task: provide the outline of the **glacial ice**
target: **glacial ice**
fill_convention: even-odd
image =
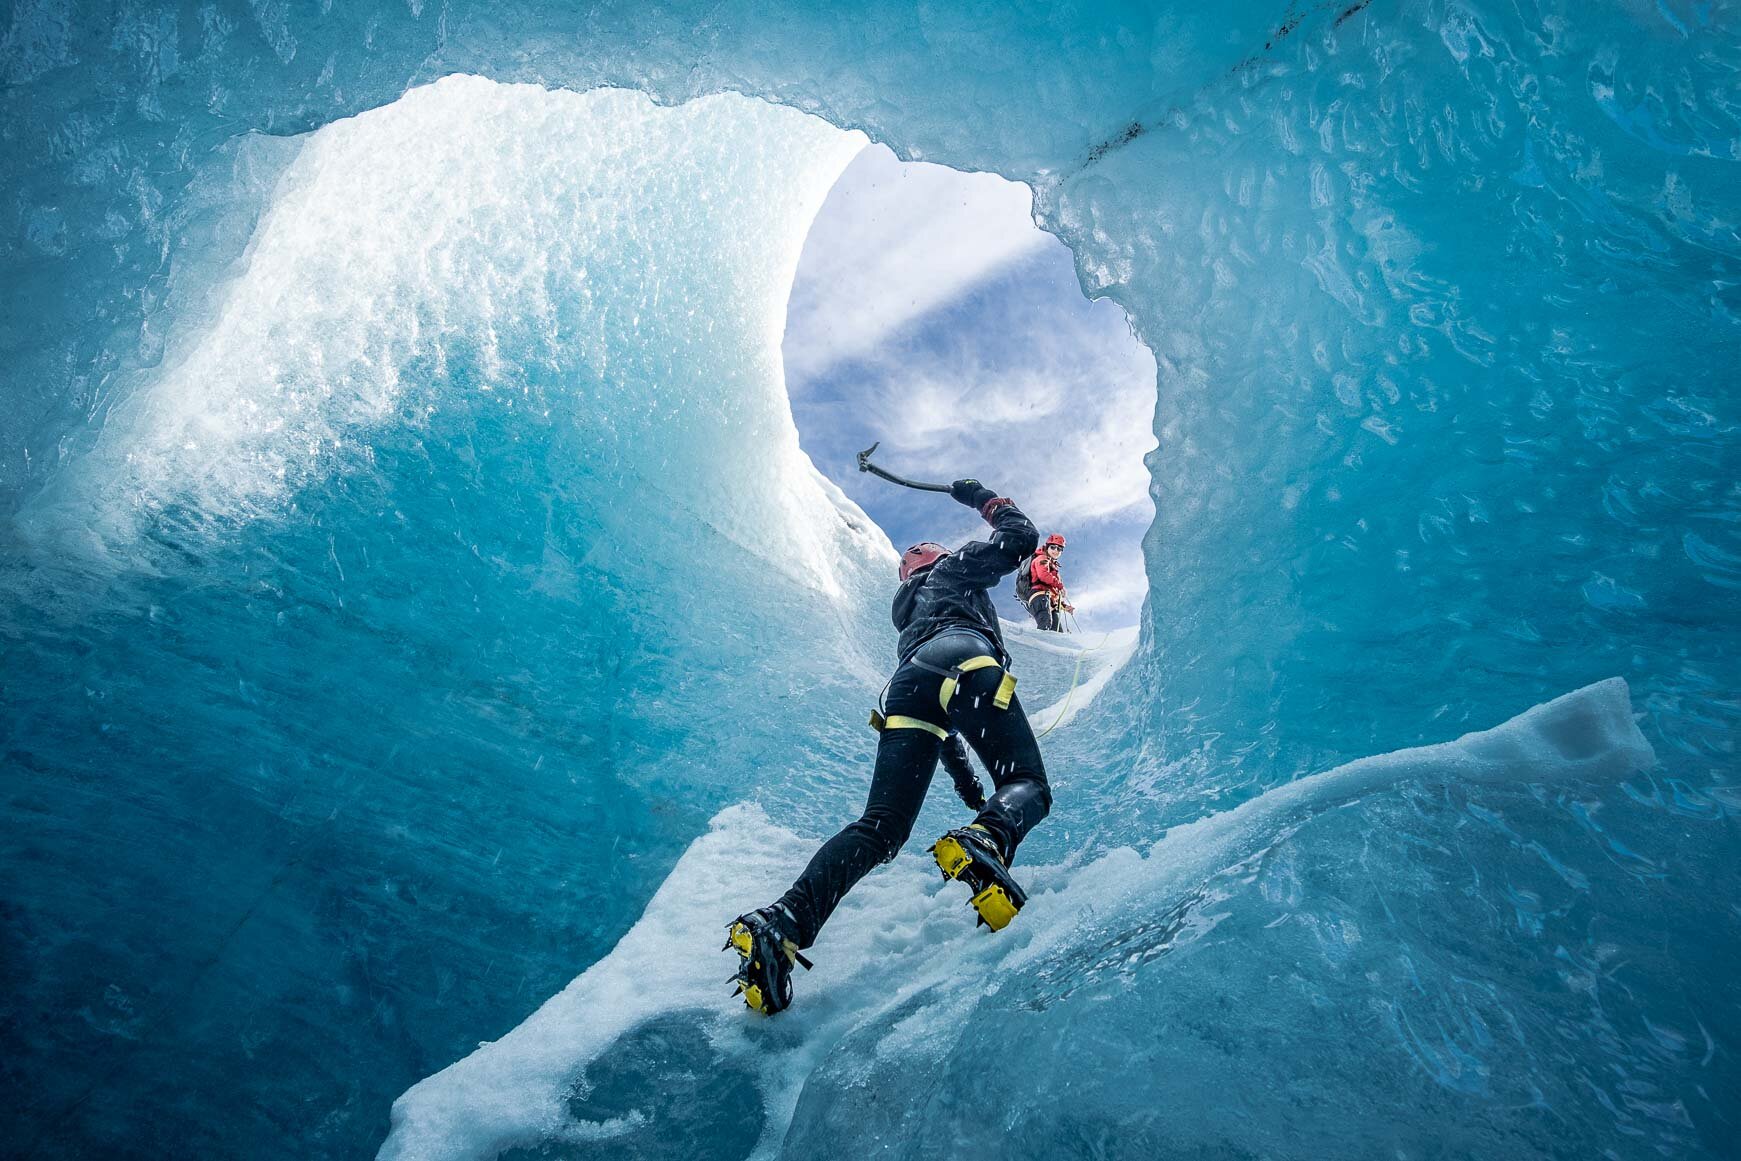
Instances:
[[[1257,857],[1287,829],[1300,827],[1313,815],[1397,784],[1616,780],[1652,764],[1656,758],[1633,722],[1625,682],[1612,679],[1541,705],[1498,727],[1444,744],[1369,758],[1278,787],[1233,810],[1170,831],[1144,854],[1120,848],[1082,866],[1028,868],[1034,890],[1012,938],[989,938],[974,926],[922,856],[905,855],[853,894],[811,953],[818,963],[801,981],[803,1004],[766,1030],[720,1002],[720,956],[711,954],[721,921],[783,891],[804,841],[752,807],[730,807],[686,850],[639,920],[613,949],[513,1031],[412,1089],[394,1105],[394,1129],[380,1155],[390,1161],[491,1158],[510,1148],[552,1141],[605,1140],[635,1156],[635,1136],[656,1132],[666,1085],[663,1075],[648,1076],[629,1115],[590,1116],[584,1070],[621,1039],[666,1014],[683,1016],[686,1039],[718,1049],[727,1062],[705,1065],[750,1073],[766,1107],[730,1110],[763,1126],[753,1155],[776,1155],[807,1081],[849,1038],[866,1042],[860,1058],[912,1078],[953,1073],[956,1023],[983,1005],[1006,1010],[1021,1003],[1005,994],[1036,996],[1062,1025],[1080,982],[1054,986],[1064,973],[1123,963],[1134,974],[1163,953],[1189,947],[1190,933],[1126,956],[1148,922],[1220,870]],[[960,1126],[924,1123],[924,1099],[896,1114],[906,1152]],[[994,1107],[1020,1106],[1033,1078],[998,1077],[995,1097],[982,1091],[992,1078],[982,1073],[962,1078]],[[663,1066],[677,1075],[696,1068],[697,1054],[680,1051]],[[1240,1140],[1230,1129],[1217,1141],[1177,1141],[1182,1150]],[[841,1126],[805,1124],[801,1131],[836,1138]],[[884,1100],[913,1081],[876,1086]]]
[[[1741,21],[1731,3],[1430,0],[1056,6],[435,3],[124,5],[22,0],[0,17],[5,231],[0,231],[1,956],[7,967],[4,1152],[76,1156],[468,1155],[514,1140],[509,1156],[918,1156],[936,1144],[1029,1157],[1735,1156],[1741,1034],[1736,783],[1741,565],[1741,240]],[[762,897],[857,807],[872,739],[862,720],[886,674],[889,544],[798,451],[778,365],[785,297],[805,227],[834,175],[866,137],[901,153],[1029,183],[1040,222],[1072,246],[1085,289],[1121,303],[1158,363],[1147,610],[1127,661],[1075,671],[1074,658],[1021,642],[1018,663],[1059,789],[1057,810],[1022,852],[1038,898],[1006,940],[978,934],[914,849],[871,877],[826,934],[790,1017],[758,1024],[733,1005],[711,926]],[[918,833],[954,815],[939,789]]]

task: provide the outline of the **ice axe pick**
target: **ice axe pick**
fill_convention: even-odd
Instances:
[[[948,494],[951,490],[950,485],[944,484],[919,482],[896,475],[871,462],[870,458],[880,445],[879,440],[868,448],[856,454],[859,471],[871,473],[889,482],[912,489]]]

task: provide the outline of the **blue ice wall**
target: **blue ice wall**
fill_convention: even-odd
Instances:
[[[9,524],[4,562],[10,1064],[34,1107],[6,1131],[20,1152],[356,1155],[381,1135],[393,1094],[516,1021],[618,936],[713,810],[750,795],[820,824],[794,785],[842,793],[886,647],[870,608],[894,562],[885,538],[801,455],[781,384],[778,339],[806,223],[861,139],[791,110],[724,95],[666,111],[626,89],[577,94],[456,77],[288,146],[246,252],[197,318],[178,318],[164,356]],[[805,719],[803,732],[759,728],[780,710]],[[746,728],[740,689],[758,692],[757,728]]]
[[[1495,719],[1519,690],[1536,699],[1613,671],[1642,683],[1656,726],[1704,770],[1731,757],[1738,569],[1734,367],[1740,337],[1733,229],[1740,102],[1729,82],[1739,31],[1722,7],[1571,9],[1406,5],[1348,16],[1156,117],[1156,125],[1059,184],[1053,205],[1067,237],[1084,239],[1088,285],[1140,303],[1163,371],[1151,562],[1172,599],[1152,606],[1157,639],[1193,643],[1221,592],[1241,594],[1201,662],[1157,657],[1171,708],[1189,704],[1249,737],[1272,719],[1288,726],[1278,745],[1344,753],[1424,740],[1436,731]],[[1130,219],[1136,189],[1159,217],[1140,233],[1112,226]],[[1371,681],[1374,672],[1410,675],[1400,684]]]
[[[907,861],[843,918],[833,961],[899,972],[931,950],[984,988],[932,976],[893,999],[824,980],[810,1022],[696,1046],[717,1015],[661,1008],[604,1043],[535,1147],[546,1155],[920,1151],[943,1135],[1049,1156],[1734,1156],[1741,1012],[1736,827],[1737,402],[1741,17],[1731,4],[1286,3],[1018,8],[477,4],[84,6],[24,0],[0,29],[6,227],[0,240],[6,853],[7,1080],[31,1095],[6,1144],[51,1153],[356,1155],[383,1138],[391,1097],[510,1026],[582,968],[635,982],[602,954],[640,915],[645,949],[687,948],[678,886],[790,874],[744,845],[800,848],[851,809],[866,747],[856,720],[877,679],[883,545],[796,460],[776,373],[782,273],[845,142],[822,124],[740,103],[701,133],[627,105],[593,129],[536,96],[461,135],[432,133],[433,91],[306,143],[288,140],[457,71],[584,92],[611,83],[671,102],[729,89],[816,114],[917,156],[1030,181],[1045,223],[1074,247],[1086,288],[1120,300],[1160,364],[1146,635],[1127,671],[1050,750],[1065,794],[1032,855],[1059,908],[1043,946],[987,951],[903,908],[925,898]],[[1445,740],[1609,675],[1625,676],[1657,760],[1578,766],[1579,732],[1497,780],[1406,762],[1393,788],[1184,848],[1156,840],[1363,754]],[[978,1075],[940,1067],[955,1058],[1004,1062],[1003,1119],[986,1118]],[[702,1075],[689,1107],[650,1119],[635,1094]],[[759,791],[772,819],[707,818]],[[1606,689],[1593,713],[1612,737],[1625,708]],[[903,1061],[936,1062],[921,1092]]]

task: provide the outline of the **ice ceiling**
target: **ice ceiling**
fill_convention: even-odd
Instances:
[[[799,456],[778,373],[778,319],[804,223],[861,132],[907,155],[1029,182],[1043,223],[1072,247],[1085,290],[1120,302],[1158,362],[1148,600],[1139,649],[1055,758],[1073,772],[1039,861],[1113,877],[1167,831],[1360,756],[1454,738],[1604,678],[1624,677],[1657,765],[1570,791],[1537,781],[1405,791],[1196,863],[1194,884],[1132,871],[1161,889],[1051,959],[1003,964],[1009,1002],[945,993],[829,1032],[798,1089],[694,1057],[701,1111],[780,1091],[736,1151],[863,1146],[828,1134],[843,1107],[875,1138],[914,1143],[968,1115],[971,1092],[903,1089],[902,1052],[966,1049],[1024,1066],[1015,1122],[980,1129],[1059,1154],[1154,1155],[1156,1149],[1391,1156],[1470,1124],[1469,1150],[1721,1156],[1735,1136],[1736,750],[1740,566],[1741,16],[1727,3],[1278,2],[1234,5],[244,4],[90,6],[19,0],[0,33],[6,228],[0,238],[0,484],[6,807],[9,1080],[32,1096],[8,1143],[33,1151],[352,1155],[382,1140],[391,1097],[513,1025],[628,931],[681,861],[715,882],[714,835],[820,834],[862,785],[862,702],[887,662],[875,622],[887,547]],[[719,1123],[647,1121],[599,1107],[537,1146],[546,1156],[701,1139]],[[632,1094],[699,1024],[666,1012],[581,1089]],[[1033,1080],[1048,1058],[1083,1079],[1067,1099]]]

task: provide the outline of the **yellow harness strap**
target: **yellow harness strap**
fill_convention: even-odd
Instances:
[[[917,718],[903,715],[890,715],[886,717],[879,712],[873,711],[870,718],[870,724],[873,729],[879,732],[892,729],[919,729],[931,733],[940,739],[946,739],[949,733],[943,728]]]
[[[964,661],[955,668],[955,675],[946,677],[941,684],[939,696],[941,706],[946,713],[956,690],[960,676],[973,671],[988,667],[999,667],[998,661],[990,655],[980,655]],[[1005,671],[994,697],[994,705],[1001,710],[1009,709],[1016,682],[1015,676]]]

